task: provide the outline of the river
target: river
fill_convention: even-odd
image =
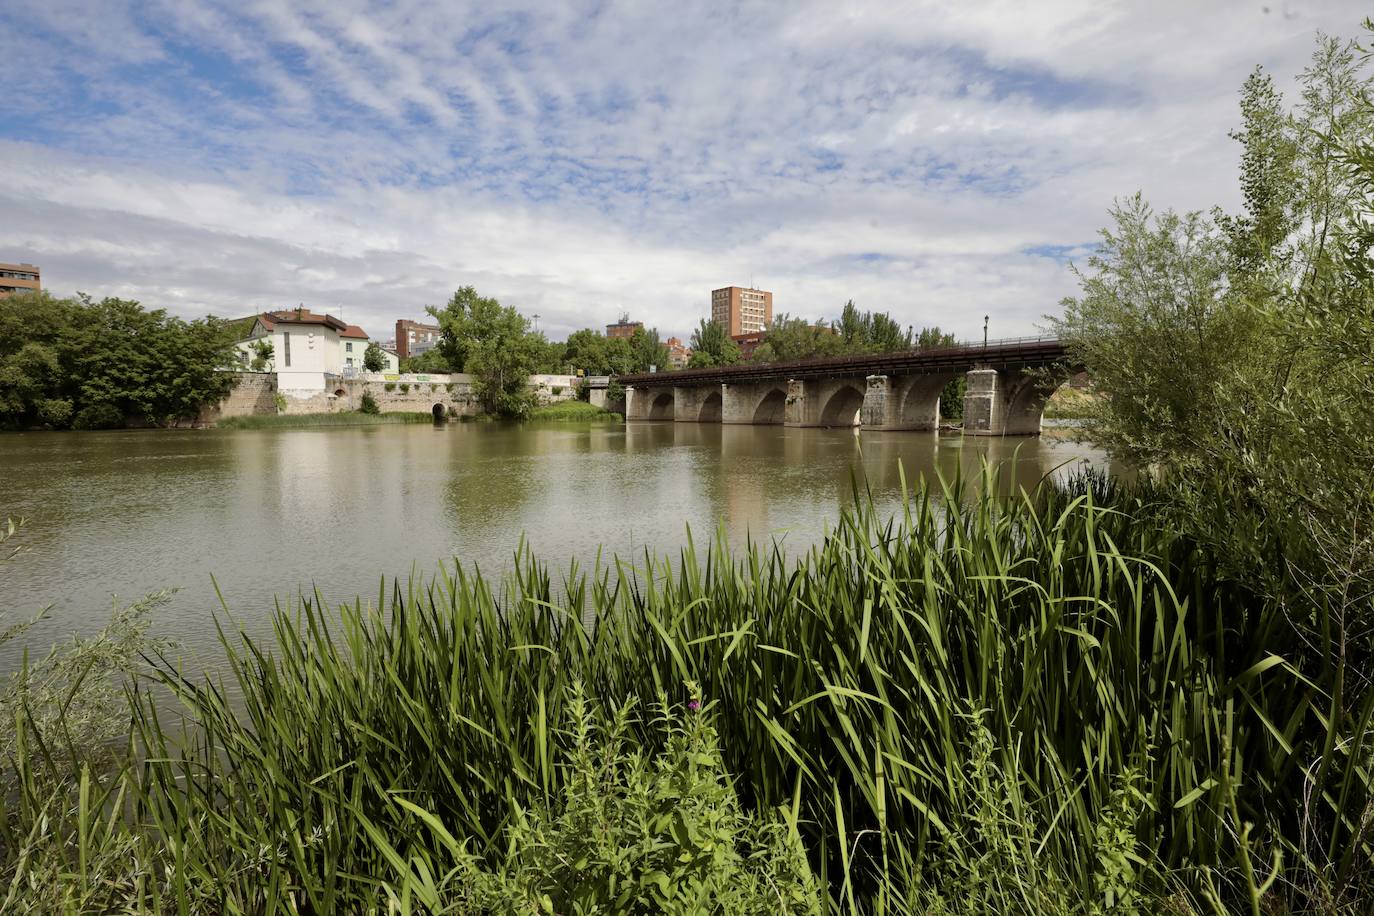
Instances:
[[[17,666],[21,642],[39,651],[70,634],[97,631],[114,605],[169,586],[180,590],[157,615],[155,631],[201,659],[215,656],[216,583],[231,613],[252,633],[264,634],[275,603],[316,587],[331,601],[376,599],[381,576],[429,575],[455,558],[496,574],[507,568],[522,535],[555,572],[574,559],[590,564],[601,547],[605,554],[676,553],[690,527],[699,544],[722,526],[730,540],[778,538],[793,551],[816,540],[850,497],[852,474],[859,473],[883,505],[895,505],[900,493],[899,461],[909,478],[934,471],[976,473],[981,460],[1016,460],[1016,478],[1027,486],[1049,471],[1106,462],[1101,451],[1052,439],[970,438],[947,434],[659,423],[604,425],[466,423],[310,429],[24,433],[0,434],[0,515],[30,520],[20,540],[29,550],[0,567],[0,628],[50,605],[48,619],[0,651],[0,672]]]

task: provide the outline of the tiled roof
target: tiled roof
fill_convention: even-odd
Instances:
[[[348,325],[344,330],[340,332],[340,337],[367,339],[368,337],[367,333],[357,325]]]
[[[323,325],[342,331],[349,326],[334,316],[317,314],[303,308],[263,312],[259,318],[268,330],[272,330],[277,323],[301,324],[316,324]]]

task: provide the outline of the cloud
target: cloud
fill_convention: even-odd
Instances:
[[[1235,206],[1236,90],[1253,65],[1265,64],[1286,86],[1310,53],[1315,30],[1352,34],[1364,12],[1359,4],[1135,4],[747,3],[679,8],[612,2],[481,4],[333,2],[35,2],[0,9],[0,48],[14,83],[0,103],[0,258],[39,262],[53,291],[127,295],[185,314],[237,314],[294,303],[343,311],[377,335],[467,283],[540,316],[553,335],[613,320],[622,310],[681,337],[707,312],[711,288],[750,281],[774,291],[777,309],[813,317],[835,314],[848,298],[914,325],[937,324],[971,338],[990,314],[995,334],[1026,334],[1075,287],[1065,261],[1087,252],[1113,198],[1141,189],[1161,207]]]

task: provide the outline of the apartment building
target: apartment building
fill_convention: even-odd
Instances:
[[[395,329],[395,351],[403,359],[418,356],[431,349],[439,343],[442,333],[440,326],[422,323],[403,319],[396,322]]]
[[[771,322],[773,314],[773,294],[768,291],[732,286],[713,290],[711,296],[711,319],[725,327],[729,336],[736,337],[765,331]]]
[[[0,263],[0,298],[19,293],[36,292],[41,290],[40,270],[36,265],[25,263],[14,264]]]
[[[630,321],[628,315],[623,315],[618,322],[606,326],[605,337],[610,338],[632,338],[635,332],[643,328],[643,323],[639,321]]]

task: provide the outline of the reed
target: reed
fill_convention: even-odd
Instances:
[[[1221,574],[1199,545],[1159,524],[1150,493],[1091,477],[1002,499],[993,470],[979,480],[915,485],[894,518],[880,516],[862,491],[822,542],[795,559],[768,545],[689,544],[675,560],[650,554],[555,574],[523,547],[500,585],[459,564],[428,581],[382,583],[375,601],[329,607],[316,596],[277,614],[270,648],[221,623],[227,682],[201,679],[158,657],[153,682],[130,687],[130,765],[103,778],[73,774],[79,802],[62,821],[50,796],[31,790],[13,824],[44,816],[67,841],[61,881],[88,889],[92,838],[135,845],[118,885],[129,908],[225,912],[475,912],[463,883],[474,867],[500,871],[531,813],[553,809],[576,776],[562,728],[590,707],[609,720],[628,702],[700,703],[741,811],[794,831],[825,910],[836,913],[1366,912],[1370,902],[1374,695],[1351,687],[1352,656],[1304,647],[1289,611]],[[665,751],[664,728],[648,718],[616,720],[619,738],[648,757]],[[169,722],[160,700],[167,690],[180,701],[185,721]],[[129,811],[122,828],[106,828],[112,807]]]
[[[325,427],[431,423],[433,419],[429,412],[399,412],[372,414],[351,411],[338,413],[249,416],[230,417],[217,421],[214,427],[221,429],[318,428]]]

